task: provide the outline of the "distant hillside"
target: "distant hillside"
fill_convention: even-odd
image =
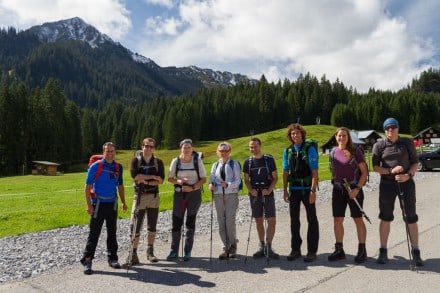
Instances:
[[[174,67],[160,67],[152,60],[129,50],[77,17],[70,19],[35,26],[25,31],[18,32],[13,28],[0,30],[0,71],[25,82],[30,88],[43,87],[49,78],[59,79],[64,89],[66,96],[74,101],[81,107],[102,108],[108,100],[118,100],[131,105],[159,96],[171,96],[192,93],[204,87],[223,86],[229,86],[248,79],[243,75],[198,68],[193,66],[180,68]]]

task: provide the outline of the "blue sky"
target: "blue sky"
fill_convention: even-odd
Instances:
[[[44,23],[78,16],[129,49],[153,60],[161,66],[183,66],[194,65],[199,67],[244,74],[257,79],[263,74],[271,81],[288,79],[295,80],[299,74],[309,72],[319,78],[324,75],[332,82],[338,79],[348,86],[352,86],[362,93],[371,88],[397,90],[406,86],[422,71],[431,67],[439,69],[440,60],[440,21],[436,19],[440,8],[440,1],[436,0],[276,0],[53,0],[0,0],[0,27],[12,26],[21,29]]]

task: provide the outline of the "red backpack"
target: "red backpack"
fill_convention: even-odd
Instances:
[[[94,180],[96,181],[99,177],[101,174],[103,170],[103,162],[102,164],[103,155],[92,155],[89,159],[88,167],[89,167],[94,163],[97,161],[98,161],[98,169],[95,175]],[[115,175],[118,179],[119,175],[119,168],[120,164],[119,163],[115,161]],[[91,196],[92,198],[96,197],[96,195],[93,189],[91,191]]]

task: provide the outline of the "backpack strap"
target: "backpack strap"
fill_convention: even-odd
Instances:
[[[98,168],[96,173],[95,174],[94,180],[96,181],[100,176],[103,170],[103,160],[105,159],[101,159],[97,161],[98,163]]]
[[[198,164],[199,160],[198,155],[197,155],[193,153],[192,156],[193,160],[194,170],[196,171],[199,182],[200,181],[199,166]],[[176,177],[178,172],[181,168],[181,161],[180,156],[177,157],[176,168]]]
[[[198,180],[199,182],[200,180],[199,165],[199,159],[197,154],[196,156],[193,152],[192,156],[193,158],[193,162],[194,168],[197,174]]]
[[[103,169],[103,159],[97,161],[98,163],[98,169],[95,175],[94,179],[95,181],[99,178],[102,173]],[[118,178],[119,178],[120,172],[120,164],[116,161],[114,161],[114,167],[115,165],[114,172],[115,176]]]

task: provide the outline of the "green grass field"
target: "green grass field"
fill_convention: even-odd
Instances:
[[[55,176],[48,176],[30,175],[0,178],[0,237],[12,236],[26,233],[70,226],[88,224],[89,217],[85,210],[85,202],[83,189],[87,166],[83,165],[84,172],[63,174]],[[284,128],[275,131],[254,135],[262,140],[262,152],[273,155],[276,160],[279,177],[277,187],[282,188],[282,167],[281,163],[283,149],[289,145]],[[132,180],[128,171],[130,159],[134,156],[134,151],[118,150],[117,159],[124,167],[124,181],[127,202],[130,211],[133,197]],[[205,166],[208,174],[213,163],[218,159],[215,152],[219,141],[205,141],[195,146],[196,151],[203,152]],[[332,126],[319,125],[321,126],[306,126],[307,137],[317,139],[320,145],[326,143],[336,129]],[[228,140],[232,146],[232,158],[237,159],[242,163],[250,154],[248,147],[249,136],[235,139]],[[166,181],[160,188],[161,204],[160,211],[172,209],[173,186]],[[172,159],[179,154],[179,150],[158,150],[154,153],[164,161],[167,176],[168,167]],[[320,180],[327,180],[331,177],[328,168],[328,155],[320,155],[320,163],[319,176]],[[211,195],[205,183],[203,198],[204,202],[210,201]],[[119,218],[129,218],[130,212],[119,212]],[[245,195],[248,191],[244,188],[241,193]]]

